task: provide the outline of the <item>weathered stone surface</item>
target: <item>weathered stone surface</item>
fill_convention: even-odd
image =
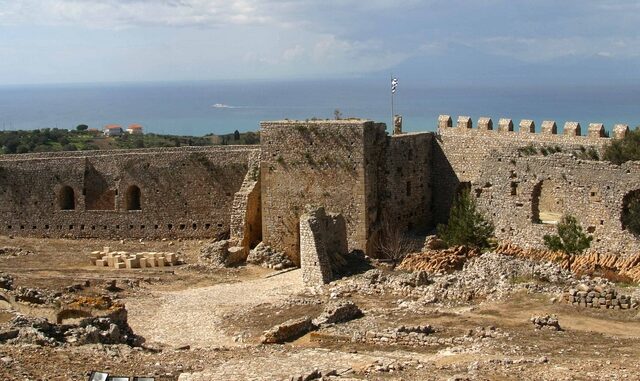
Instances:
[[[339,302],[330,302],[325,308],[321,315],[320,315],[312,321],[315,326],[320,327],[331,324],[346,322],[363,316],[363,314],[359,307],[354,303],[350,301],[341,301]]]
[[[261,338],[261,342],[264,344],[270,344],[281,343],[293,340],[301,336],[314,329],[311,318],[307,316],[289,320],[281,324],[277,325],[265,332]]]
[[[337,267],[337,263],[341,263],[347,254],[347,248],[346,224],[343,217],[337,214],[326,214],[323,207],[312,207],[308,206],[305,213],[300,217],[300,261],[303,274],[303,282],[308,286],[315,286],[329,283],[333,278],[333,269]]]
[[[294,264],[284,253],[276,251],[271,247],[261,242],[255,248],[251,250],[247,258],[247,263],[255,264],[264,267],[278,270],[294,266]]]
[[[555,331],[560,331],[562,330],[559,324],[557,317],[554,315],[546,315],[542,316],[534,316],[529,319],[534,325],[536,329],[547,329]]]

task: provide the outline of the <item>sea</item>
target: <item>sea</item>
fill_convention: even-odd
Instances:
[[[388,78],[364,79],[265,81],[221,81],[87,84],[0,86],[0,127],[4,130],[28,130],[46,128],[72,129],[81,123],[99,129],[109,124],[118,124],[124,127],[135,123],[143,125],[145,132],[198,136],[259,130],[259,121],[287,119],[333,119],[337,109],[343,117],[358,117],[391,124],[392,112],[403,115],[404,131],[435,131],[438,114],[450,114],[455,121],[458,115],[471,116],[475,123],[480,116],[492,117],[496,125],[499,118],[512,118],[516,127],[521,119],[533,119],[539,128],[543,120],[555,120],[560,130],[566,121],[581,122],[584,134],[589,123],[604,123],[608,130],[616,123],[628,124],[632,128],[640,124],[640,85],[590,86],[533,85],[521,86],[449,86],[400,80],[397,92],[392,95]]]

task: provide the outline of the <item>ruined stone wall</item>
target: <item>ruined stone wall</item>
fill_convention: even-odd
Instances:
[[[239,190],[246,173],[248,157],[257,148],[239,147],[186,147],[179,148],[14,155],[1,157],[0,162],[0,234],[45,237],[215,237],[229,231],[229,220],[234,194]]]
[[[497,237],[502,240],[509,241],[524,247],[544,248],[543,235],[556,233],[556,227],[553,223],[558,221],[563,214],[575,215],[585,231],[594,236],[591,246],[593,251],[604,253],[634,254],[640,252],[640,239],[623,229],[621,220],[624,196],[640,188],[640,162],[631,162],[618,166],[606,162],[579,160],[567,154],[558,153],[548,156],[520,157],[513,155],[501,156],[502,161],[492,160],[485,163],[479,171],[479,176],[472,186],[472,193],[477,196],[479,208],[495,223]]]
[[[262,239],[261,195],[260,176],[260,151],[250,153],[249,162],[249,167],[240,189],[234,196],[231,213],[230,228],[230,239],[237,245],[243,248],[244,253],[248,255],[250,249],[256,246]]]
[[[382,190],[380,193],[382,214],[389,219],[392,224],[401,229],[423,231],[433,226],[432,212],[432,189],[431,185],[432,177],[432,161],[433,133],[414,133],[389,136],[384,152],[385,162],[382,168],[384,172],[379,175]]]
[[[606,136],[603,124],[593,123],[585,130],[576,122],[567,122],[561,134],[558,133],[558,127],[554,121],[542,121],[540,131],[536,133],[535,122],[530,120],[522,120],[516,128],[510,119],[500,119],[496,127],[490,118],[479,118],[477,127],[473,128],[471,118],[459,116],[456,122],[446,115],[441,115],[438,122],[437,146],[434,146],[433,175],[434,195],[435,221],[446,222],[452,198],[462,183],[476,183],[482,167],[488,162],[500,165],[503,153],[520,157],[549,154],[556,152],[572,153],[576,156],[587,158],[595,154],[601,157],[604,147],[611,139]],[[622,138],[628,130],[628,125],[616,125],[613,130],[613,138]]]
[[[346,220],[349,249],[367,250],[370,227],[377,215],[378,195],[377,173],[382,158],[378,153],[383,151],[386,137],[384,125],[362,120],[342,120],[338,121],[286,121],[261,123],[261,147],[262,151],[261,172],[263,241],[277,250],[285,252],[295,263],[299,264],[299,219],[305,205],[311,204],[325,207],[327,211],[342,214]]]
[[[341,258],[345,256],[348,250],[345,221],[342,215],[326,213],[324,207],[307,207],[305,212],[300,219],[300,261],[304,283],[308,286],[316,286],[328,283],[333,279],[332,258]]]

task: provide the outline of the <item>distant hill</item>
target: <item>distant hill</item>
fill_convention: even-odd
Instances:
[[[0,154],[14,154],[38,152],[121,149],[167,147],[259,144],[259,132],[232,133],[221,135],[210,134],[202,137],[190,136],[164,135],[149,133],[142,135],[133,135],[125,134],[121,136],[113,137],[104,136],[100,131],[83,131],[59,129],[38,129],[40,130],[0,131]]]

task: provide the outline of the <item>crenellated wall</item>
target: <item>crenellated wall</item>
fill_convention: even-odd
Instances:
[[[437,211],[436,220],[445,222],[453,194],[464,184],[469,184],[481,210],[495,223],[497,238],[528,247],[543,247],[543,235],[556,232],[555,225],[564,214],[573,214],[593,237],[592,251],[627,254],[640,252],[640,239],[625,230],[621,221],[626,196],[640,188],[640,163],[634,162],[619,166],[598,160],[607,144],[613,139],[623,138],[629,130],[628,125],[616,125],[613,129],[613,138],[606,137],[604,125],[597,123],[590,124],[584,137],[579,122],[566,122],[560,135],[554,121],[542,121],[540,133],[536,133],[534,121],[524,120],[519,123],[519,130],[514,132],[512,120],[500,119],[498,130],[494,130],[490,118],[479,118],[477,128],[473,128],[470,117],[459,117],[455,128],[449,116],[441,115],[438,120],[437,147],[434,147],[434,203]]]
[[[47,237],[113,237],[213,237],[226,234],[229,230],[230,213],[234,194],[239,190],[246,172],[249,155],[257,149],[244,147],[182,148],[142,150],[96,151],[55,154],[12,155],[0,157],[0,234]]]
[[[543,121],[538,132],[534,121],[524,119],[516,125],[509,119],[480,118],[475,125],[469,117],[452,118],[443,114],[438,120],[438,132],[387,135],[384,124],[363,120],[261,122],[261,147],[197,147],[12,155],[0,156],[0,234],[46,237],[160,238],[165,237],[193,238],[231,236],[246,250],[261,240],[300,263],[300,218],[307,204],[325,208],[327,213],[338,213],[344,217],[348,249],[375,255],[378,234],[386,223],[405,231],[429,232],[440,222],[446,222],[453,197],[462,186],[469,187],[483,212],[494,221],[497,237],[527,247],[541,247],[543,235],[554,232],[554,224],[565,214],[574,214],[594,238],[593,251],[632,254],[640,252],[640,239],[626,231],[620,219],[630,194],[640,193],[640,162],[618,166],[597,160],[610,140],[624,137],[630,128],[616,124],[609,139],[603,124],[593,123],[584,129],[578,122],[566,122],[561,134],[555,121]]]

